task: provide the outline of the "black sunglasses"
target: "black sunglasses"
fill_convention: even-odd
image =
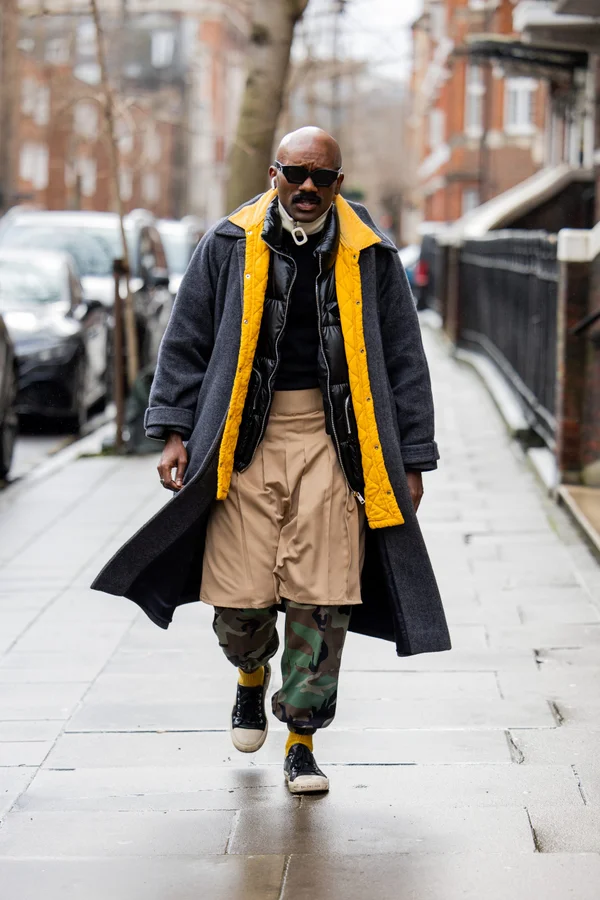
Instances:
[[[323,169],[318,169],[311,171],[304,166],[283,165],[279,162],[275,160],[274,165],[284,176],[289,183],[295,185],[302,185],[309,177],[316,187],[330,187],[337,180],[341,173],[341,166],[339,170]]]

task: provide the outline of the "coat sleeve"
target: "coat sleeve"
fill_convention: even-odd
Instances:
[[[189,439],[193,429],[198,395],[211,357],[214,340],[214,302],[217,267],[214,258],[214,235],[210,230],[197,247],[181,283],[159,351],[157,365],[145,418],[146,435],[151,438],[164,439],[170,431],[180,433],[185,440]]]
[[[409,283],[397,252],[379,251],[378,282],[383,349],[387,370],[395,401],[405,469],[426,471],[436,469],[439,453],[434,437],[434,407],[429,370],[423,347],[419,322]]]

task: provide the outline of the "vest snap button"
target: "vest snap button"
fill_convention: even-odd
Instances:
[[[244,319],[243,322],[243,324],[248,324],[248,319]]]
[[[251,277],[251,275],[250,274],[246,274],[246,279],[250,279]]]

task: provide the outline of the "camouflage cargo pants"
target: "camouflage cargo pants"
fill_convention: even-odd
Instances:
[[[273,714],[297,733],[310,734],[330,724],[335,715],[339,672],[343,648],[350,620],[351,606],[313,606],[285,601],[285,644],[282,659],[282,687],[272,698]],[[276,626],[278,606],[263,609],[250,609],[216,608],[213,627],[223,651],[231,663],[249,674],[266,663],[277,653],[279,642]]]

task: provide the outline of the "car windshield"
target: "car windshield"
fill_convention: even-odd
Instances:
[[[186,233],[184,232],[169,232],[161,231],[161,236],[167,259],[168,270],[171,274],[180,275],[184,273],[190,260],[193,249]]]
[[[106,227],[88,227],[84,223],[79,227],[57,223],[51,224],[17,224],[6,232],[2,239],[2,247],[39,247],[50,250],[58,250],[69,253],[75,262],[80,276],[108,276],[112,274],[114,259],[122,256],[122,244],[117,224]]]
[[[61,301],[65,295],[65,283],[64,274],[58,265],[49,265],[45,266],[33,264],[29,261],[0,259],[0,310],[4,311],[26,305],[55,303]]]

